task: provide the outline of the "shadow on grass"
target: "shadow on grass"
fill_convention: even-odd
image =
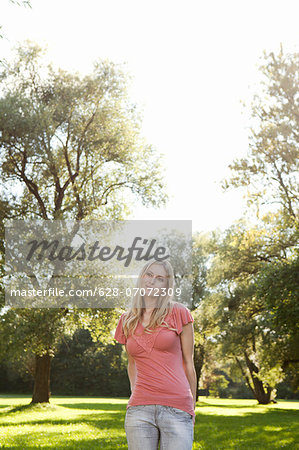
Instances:
[[[25,404],[17,405],[13,407],[10,405],[5,406],[6,408],[10,407],[11,408],[7,411],[3,412],[2,410],[0,413],[0,417],[5,415],[6,416],[10,415],[11,414],[22,412],[29,412],[50,411],[54,411],[58,409],[56,405],[48,404],[35,404],[29,403],[31,404]]]
[[[121,410],[126,411],[126,405],[113,404],[105,403],[79,403],[69,404],[59,403],[59,406],[72,409],[93,410],[115,411],[119,411]]]
[[[200,408],[201,409],[205,406],[210,408],[219,409],[217,408],[232,409],[243,409],[245,410],[249,408],[252,409],[252,408],[256,409],[256,412],[252,413],[248,413],[244,412],[244,415],[251,414],[269,414],[267,413],[278,411],[282,413],[289,413],[287,412],[299,413],[299,409],[297,408],[291,409],[293,408],[288,408],[288,409],[281,407],[276,406],[272,409],[267,411],[261,411],[261,409],[268,406],[268,405],[257,404],[255,405],[245,405],[241,406],[235,405],[233,404],[228,406],[224,405],[206,404],[202,405],[197,403],[196,408]]]
[[[225,405],[225,404],[212,403],[204,402],[197,402],[196,405],[196,407],[203,408],[207,407],[210,408],[217,408],[234,409],[253,408],[260,406],[266,406],[264,405],[259,405],[258,403],[250,405],[240,405],[232,403],[230,404]]]
[[[118,413],[111,413],[113,414],[104,413],[81,415],[74,418],[66,417],[65,419],[61,418],[39,418],[34,418],[22,421],[18,421],[17,424],[18,426],[23,425],[35,426],[36,425],[51,425],[53,426],[58,425],[62,425],[66,426],[71,425],[82,425],[83,423],[91,426],[100,430],[107,429],[108,431],[114,428],[122,428],[124,425],[125,414],[120,412]],[[0,421],[0,426],[5,427],[6,423]]]
[[[34,409],[31,404],[27,404],[25,405],[16,405],[16,406],[11,408],[6,414],[10,414],[20,412],[28,412],[33,410]]]
[[[13,407],[10,405],[2,406],[2,408],[6,407],[11,407],[11,409],[4,412],[0,412],[0,416],[12,414],[20,412],[24,412],[53,411],[58,411],[60,407],[80,410],[88,410],[93,411],[97,410],[101,411],[114,412],[121,412],[123,415],[126,411],[126,405],[113,404],[103,403],[87,403],[65,404],[59,404],[57,405],[49,403],[34,404],[30,403],[31,404],[25,404],[17,405]]]
[[[251,404],[243,404],[243,405],[232,403],[234,402],[227,404],[223,404],[213,403],[211,400],[211,403],[207,401],[203,402],[198,401],[196,404],[196,407],[205,408],[203,407],[215,408],[234,409],[252,408],[256,408],[268,406],[270,405],[266,405],[260,404],[258,402]],[[280,402],[276,403],[279,404],[279,403]]]

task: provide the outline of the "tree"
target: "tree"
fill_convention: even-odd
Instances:
[[[243,220],[230,227],[223,236],[216,239],[214,245],[214,255],[208,277],[208,283],[211,293],[205,301],[213,311],[212,320],[218,325],[218,330],[214,337],[222,349],[223,357],[232,357],[238,365],[255,397],[262,403],[269,401],[277,383],[283,379],[282,370],[285,364],[285,357],[288,353],[290,359],[297,358],[294,345],[290,347],[290,337],[296,341],[296,334],[298,319],[298,310],[295,299],[288,302],[288,327],[279,328],[275,319],[275,306],[265,299],[265,288],[262,292],[262,281],[266,283],[265,275],[271,267],[288,267],[288,276],[281,274],[284,279],[280,281],[292,296],[296,296],[296,276],[295,264],[290,262],[296,253],[296,232],[291,233],[289,229],[281,227],[285,222],[272,223],[267,220],[256,225],[250,225]],[[275,293],[272,298],[280,292],[276,285],[280,280],[272,278],[270,282]],[[278,322],[287,313],[284,307],[285,314],[276,314]],[[276,304],[284,302],[283,298],[276,298]],[[282,328],[285,334],[282,340]],[[290,354],[291,347],[293,351],[291,358]]]
[[[268,265],[261,270],[256,281],[257,297],[262,300],[264,307],[267,312],[265,319],[265,324],[271,331],[277,342],[275,354],[275,358],[281,360],[281,365],[285,373],[289,372],[292,381],[292,385],[295,390],[299,388],[299,379],[298,375],[299,359],[299,306],[298,302],[299,284],[299,259],[298,255],[293,260],[278,261]]]
[[[197,379],[197,383],[196,400],[198,400],[198,388],[200,381],[206,353],[208,326],[207,322],[204,322],[203,317],[205,317],[202,307],[206,296],[208,292],[207,289],[207,267],[208,255],[206,247],[207,247],[208,237],[198,233],[193,236],[192,269],[192,297],[194,321],[194,363]]]
[[[17,48],[16,60],[2,64],[0,110],[0,162],[3,194],[1,212],[1,225],[5,219],[31,218],[52,219],[124,219],[129,213],[128,201],[124,196],[125,192],[131,192],[147,205],[159,206],[166,201],[159,157],[151,146],[147,145],[140,133],[141,121],[135,106],[129,100],[127,92],[127,77],[117,65],[107,61],[100,61],[95,64],[93,73],[84,77],[66,72],[42,61],[43,51],[36,44],[28,43]],[[67,308],[47,310],[10,309],[2,311],[0,325],[1,333],[8,338],[1,343],[6,354],[32,350],[36,355],[35,380],[33,402],[49,402],[50,363],[58,344],[60,334],[74,331],[75,325],[87,322],[83,311],[71,311]],[[115,312],[101,310],[97,317],[99,322],[109,319],[112,327],[116,318]]]
[[[19,47],[16,61],[12,64],[5,64],[1,76],[3,94],[0,103],[0,115],[2,176],[7,187],[10,181],[21,185],[23,189],[22,195],[10,204],[23,216],[46,219],[73,218],[79,220],[85,217],[102,218],[114,218],[127,213],[126,208],[127,202],[121,197],[126,188],[139,196],[145,204],[161,205],[166,197],[162,194],[163,182],[157,157],[153,148],[145,144],[140,134],[140,119],[137,114],[135,105],[130,105],[126,90],[126,77],[115,64],[107,62],[98,62],[95,66],[93,74],[83,77],[69,74],[61,70],[55,71],[51,64],[46,68],[41,65],[41,49],[34,45],[24,47]]]
[[[282,46],[277,56],[272,51],[268,54],[264,51],[264,63],[259,67],[264,76],[261,95],[255,95],[251,108],[251,112],[254,125],[251,129],[248,157],[234,161],[230,166],[232,173],[231,178],[223,183],[225,189],[245,186],[248,190],[249,205],[254,202],[258,205],[270,205],[272,209],[275,204],[283,210],[284,214],[293,220],[298,220],[298,204],[299,200],[297,175],[299,168],[299,118],[298,107],[299,100],[298,96],[299,86],[299,53],[289,54],[284,54]]]
[[[261,248],[262,242],[260,233],[244,229],[236,225],[227,230],[226,235],[216,243],[215,256],[212,263],[208,278],[211,293],[207,300],[213,312],[213,321],[216,326],[216,331],[213,337],[218,345],[219,353],[226,359],[231,358],[239,367],[250,390],[259,403],[265,404],[273,399],[272,394],[274,387],[281,379],[281,374],[276,372],[276,365],[266,364],[264,349],[273,353],[274,349],[269,335],[258,319],[263,316],[264,308],[262,302],[256,296],[254,282],[255,276],[259,269],[265,262],[259,260],[255,253],[258,249],[262,254],[265,249]],[[263,370],[267,366],[267,371]]]
[[[284,55],[282,47],[278,55],[264,53],[264,64],[260,67],[264,77],[263,89],[261,95],[256,95],[252,104],[252,116],[254,125],[251,129],[249,153],[247,157],[233,162],[230,167],[232,172],[231,178],[223,182],[224,188],[246,187],[249,206],[255,205],[258,212],[255,226],[242,222],[228,229],[226,234],[216,245],[217,249],[212,268],[209,274],[209,282],[214,292],[212,296],[216,300],[218,323],[222,331],[218,337],[223,344],[223,354],[233,354],[251,389],[260,403],[268,403],[275,386],[282,377],[283,359],[277,350],[282,347],[280,340],[282,328],[286,332],[284,313],[278,315],[273,308],[273,295],[279,295],[278,303],[285,302],[285,294],[280,285],[282,280],[288,286],[292,285],[291,298],[295,290],[293,286],[295,248],[298,241],[298,222],[299,200],[297,177],[299,160],[299,118],[298,109],[299,61],[298,54]],[[291,299],[292,314],[288,315],[288,330],[284,337],[289,336],[298,325],[298,312]],[[272,294],[266,295],[266,288],[272,280]],[[274,279],[273,273],[279,276]],[[280,269],[278,275],[277,263]],[[285,276],[291,277],[288,281]]]

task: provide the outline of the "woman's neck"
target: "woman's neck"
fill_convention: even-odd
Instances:
[[[150,315],[156,307],[157,305],[157,300],[156,298],[152,298],[148,297],[150,298],[144,298],[144,313],[148,315]]]

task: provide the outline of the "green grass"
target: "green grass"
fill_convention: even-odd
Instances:
[[[0,448],[11,449],[15,448],[26,449],[46,448],[81,449],[127,449],[124,422],[127,398],[64,397],[52,396],[50,404],[31,406],[29,396],[1,395],[0,400]],[[265,405],[258,405],[255,400],[245,400],[223,399],[200,397],[196,410],[196,418],[193,449],[274,449],[278,448],[299,449],[299,428],[298,424],[299,402],[279,400],[277,404]]]

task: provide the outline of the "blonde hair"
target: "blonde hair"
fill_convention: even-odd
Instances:
[[[144,332],[150,334],[154,332],[148,328],[155,328],[161,326],[177,332],[176,328],[171,328],[164,320],[167,314],[171,311],[176,303],[172,299],[173,295],[169,295],[169,292],[173,292],[174,284],[174,275],[172,265],[166,260],[161,262],[155,260],[147,263],[140,272],[136,285],[138,289],[137,294],[133,296],[131,305],[129,309],[125,314],[123,318],[123,331],[126,338],[131,334],[134,334],[139,322],[142,318],[145,307],[144,297],[140,295],[140,290],[143,276],[150,266],[154,264],[162,265],[167,273],[167,285],[166,290],[167,294],[162,296],[157,297],[158,307],[154,308],[151,315],[149,324],[144,328]]]

